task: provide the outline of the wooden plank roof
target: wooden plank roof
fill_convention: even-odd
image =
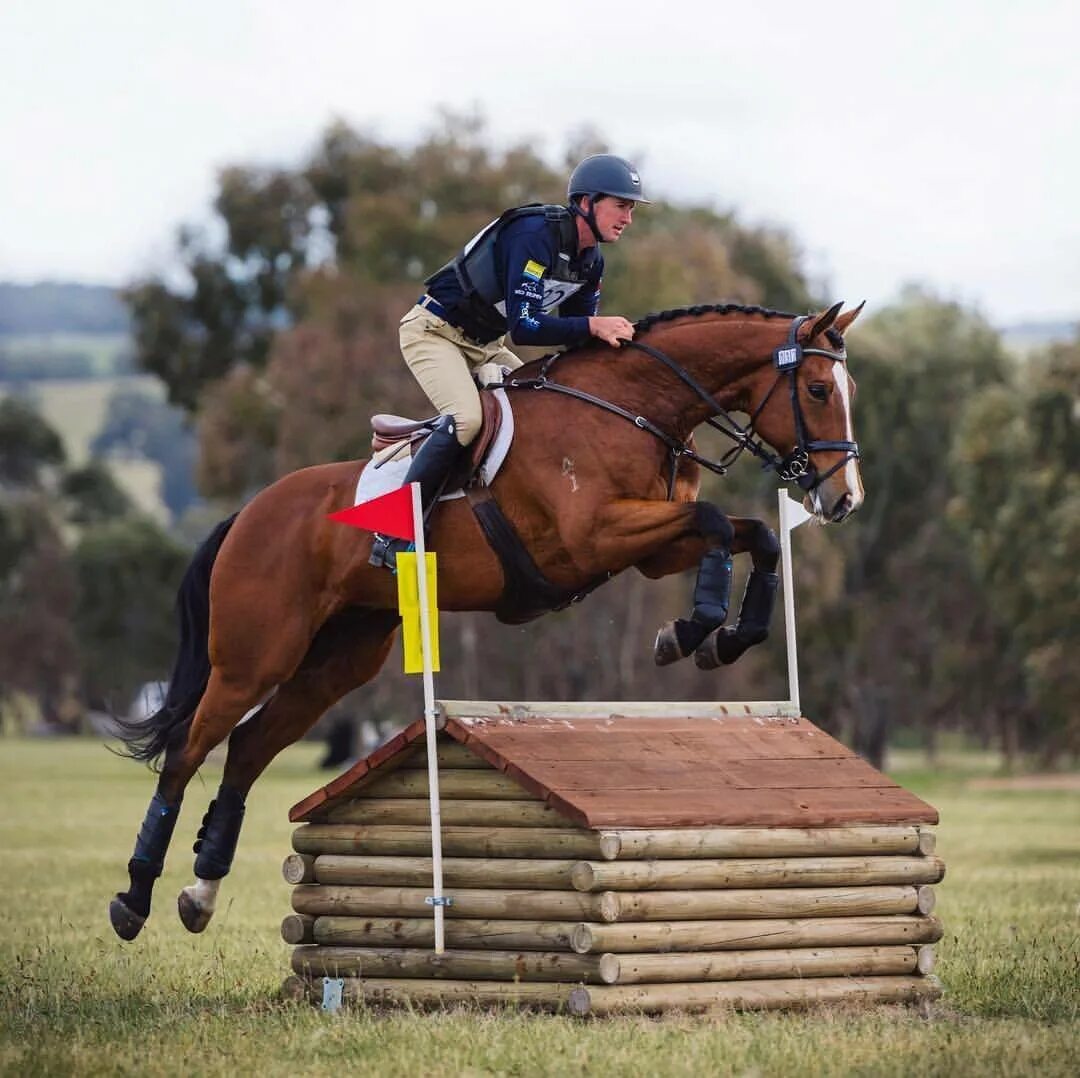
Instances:
[[[532,713],[470,716],[459,712],[445,720],[442,736],[458,742],[575,823],[588,829],[727,826],[821,827],[863,823],[937,823],[937,810],[908,792],[803,717],[719,714],[708,717],[552,717]],[[296,822],[321,818],[329,809],[360,794],[364,788],[407,761],[425,737],[424,722],[419,719],[335,780],[292,807],[289,818]]]

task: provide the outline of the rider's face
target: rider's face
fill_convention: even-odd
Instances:
[[[597,230],[605,242],[616,242],[620,237],[623,230],[631,224],[635,203],[631,200],[607,196],[602,196],[595,201],[594,208]]]

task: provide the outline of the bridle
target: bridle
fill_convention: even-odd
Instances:
[[[809,440],[799,396],[796,373],[806,355],[819,355],[836,362],[846,362],[846,351],[803,347],[798,341],[799,329],[812,316],[797,316],[792,320],[786,342],[773,351],[773,364],[777,372],[776,378],[744,426],[740,425],[722,405],[681,366],[659,349],[637,341],[625,341],[622,347],[636,349],[661,362],[713,410],[703,421],[736,443],[716,461],[703,457],[685,441],[680,440],[642,416],[581,390],[550,380],[549,371],[561,354],[545,357],[538,376],[527,379],[512,379],[505,383],[506,388],[546,389],[579,399],[628,420],[666,445],[670,456],[669,501],[674,495],[678,458],[684,457],[717,474],[724,475],[743,452],[747,451],[762,461],[762,468],[774,470],[784,482],[794,482],[807,493],[813,492],[828,478],[851,460],[860,458],[858,445],[854,440]],[[795,447],[782,457],[770,450],[756,433],[755,423],[784,377],[788,378],[796,437]],[[844,452],[844,457],[824,474],[819,474],[810,461],[811,454],[823,451]]]

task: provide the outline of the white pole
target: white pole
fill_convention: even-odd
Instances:
[[[778,493],[783,591],[787,660],[788,666],[789,700],[795,712],[801,712],[798,672],[793,579],[791,552],[791,530],[802,520],[792,523],[789,519],[788,505],[791,501],[785,489],[780,489]]]
[[[430,643],[431,631],[428,600],[424,527],[420,483],[411,483],[417,574],[423,671],[424,711],[427,746],[433,873],[433,896],[435,939],[435,954],[444,953],[444,909],[440,805],[436,737],[436,713]]]

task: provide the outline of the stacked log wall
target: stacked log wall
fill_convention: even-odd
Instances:
[[[432,864],[426,768],[417,754],[296,830],[282,873],[292,886],[293,913],[282,922],[282,937],[294,946],[288,995],[321,997],[323,976],[344,977],[346,1000],[429,1003],[514,1001],[581,1014],[613,1011],[796,1006],[832,1000],[907,1001],[937,997],[941,990],[931,972],[942,923],[935,918],[933,885],[945,874],[931,831],[921,824],[864,824],[835,827],[596,829],[580,827],[458,744],[442,744],[439,749],[444,884],[453,902],[445,911],[445,953],[435,955],[431,895]]]

